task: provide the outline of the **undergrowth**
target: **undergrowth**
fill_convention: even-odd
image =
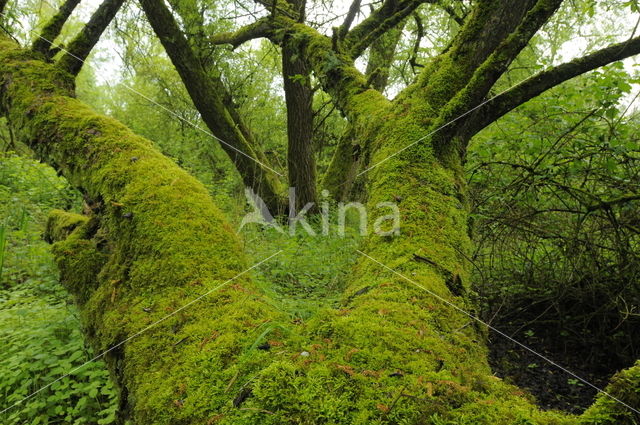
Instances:
[[[348,226],[343,237],[339,235],[334,220],[330,220],[329,232],[324,236],[319,230],[316,235],[311,235],[300,228],[292,237],[286,228],[284,234],[271,227],[262,227],[254,225],[243,228],[242,233],[246,251],[255,263],[269,256],[276,250],[283,251],[255,272],[255,281],[264,292],[268,301],[281,311],[288,313],[295,320],[307,320],[321,309],[337,307],[340,298],[345,288],[347,275],[358,257],[356,250],[360,237],[356,229]],[[311,219],[310,224],[316,230],[320,228],[320,224]]]
[[[0,241],[0,288],[0,401],[0,410],[12,407],[0,416],[0,423],[8,425],[28,424],[110,424],[115,422],[116,406],[116,395],[103,362],[95,361],[66,376],[70,372],[95,356],[84,343],[77,312],[68,294],[58,283],[58,275],[48,244],[40,238],[47,212],[52,208],[73,208],[79,205],[78,197],[52,169],[34,161],[13,154],[0,154]],[[28,399],[24,399],[44,387],[44,389]]]

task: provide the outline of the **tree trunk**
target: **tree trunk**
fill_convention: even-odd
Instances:
[[[246,268],[236,237],[199,183],[153,149],[151,143],[136,136],[119,123],[97,115],[70,96],[73,84],[69,76],[5,39],[0,39],[0,106],[18,137],[83,191],[92,208],[88,218],[57,212],[50,219],[50,238],[61,240],[53,246],[64,283],[77,298],[86,334],[98,352],[116,346],[105,356],[121,392],[122,416],[137,424],[492,424],[633,424],[636,419],[626,409],[603,398],[582,418],[559,413],[539,411],[521,391],[494,378],[487,364],[484,332],[475,322],[443,300],[473,312],[468,295],[468,268],[463,255],[470,245],[466,229],[467,213],[460,163],[443,165],[428,141],[391,158],[367,174],[370,212],[381,202],[398,202],[403,217],[399,237],[371,235],[363,245],[364,256],[355,267],[340,307],[325,310],[306,323],[293,322],[272,310],[249,280],[242,277],[153,326],[195,297],[219,287]],[[372,163],[378,163],[424,134],[424,119],[382,99],[363,93],[369,104],[358,102],[368,116]],[[637,403],[640,364],[616,378],[608,390],[630,404]],[[252,344],[263,332],[264,322],[288,328],[288,332],[272,331],[278,349],[255,350]],[[393,274],[375,261],[391,267],[406,278]]]
[[[293,44],[293,40],[289,39],[284,45],[282,52],[282,63],[287,116],[288,158],[289,186],[295,189],[295,205],[298,212],[308,203],[317,204],[315,155],[312,144],[313,120],[313,111],[312,107],[313,97],[310,80],[310,69],[303,59],[299,56],[299,52]]]
[[[332,198],[342,201],[358,193],[361,188],[353,188],[362,165],[368,164],[370,159],[367,153],[366,144],[354,136],[354,127],[349,125],[346,131],[341,137],[329,167],[323,180],[323,188],[328,190]],[[368,60],[365,74],[371,87],[382,93],[387,87],[390,69],[394,59],[397,45],[401,37],[404,23],[393,28],[379,38],[377,42],[370,47]]]
[[[190,96],[201,115],[203,120],[212,133],[220,142],[221,146],[233,162],[246,186],[252,188],[262,199],[273,215],[284,212],[285,208],[277,176],[268,166],[266,157],[253,140],[249,132],[239,118],[236,111],[225,105],[226,90],[219,78],[209,78],[188,42],[180,30],[174,18],[164,4],[155,0],[142,0],[141,4],[150,23],[179,74]]]
[[[38,61],[38,55],[21,50],[12,40],[0,39],[0,104],[18,138],[29,145],[40,158],[53,166],[83,193],[92,211],[84,218],[59,211],[51,216],[48,236],[59,241],[53,247],[64,285],[74,294],[80,309],[84,331],[97,353],[110,350],[105,357],[120,392],[121,415],[137,424],[206,423],[232,399],[261,360],[246,354],[259,324],[279,316],[258,299],[256,289],[244,275],[228,283],[247,267],[235,233],[212,202],[204,186],[155,150],[150,142],[133,134],[120,123],[99,115],[72,97],[73,79],[54,65]],[[202,294],[220,287],[203,299],[138,335],[141,331]]]

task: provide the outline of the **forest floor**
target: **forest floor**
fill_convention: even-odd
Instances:
[[[538,405],[545,409],[556,409],[578,414],[591,405],[597,392],[594,388],[582,382],[558,367],[546,361],[495,332],[489,334],[489,346],[490,350],[489,361],[495,374],[506,381],[526,390],[536,398]],[[513,336],[517,340],[599,388],[604,388],[616,370],[595,361],[587,362],[589,355],[580,349],[565,349],[557,336],[553,338],[522,333]]]

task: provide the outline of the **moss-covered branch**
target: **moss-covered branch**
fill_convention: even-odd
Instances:
[[[63,282],[76,295],[86,334],[98,353],[128,338],[198,296],[217,287],[247,268],[236,234],[215,206],[203,185],[157,151],[149,141],[137,136],[117,121],[98,115],[73,97],[73,78],[54,65],[40,61],[37,54],[22,50],[13,42],[3,38],[0,42],[0,110],[9,116],[12,129],[20,140],[29,145],[40,158],[53,166],[82,191],[92,212],[87,218],[57,212],[49,223],[49,238],[58,241],[54,247]],[[122,416],[138,424],[204,424],[232,400],[261,361],[260,355],[244,356],[258,325],[277,316],[258,299],[258,292],[244,276],[108,353],[106,359],[120,390]],[[240,379],[235,383],[229,383],[235,375]]]
[[[271,31],[270,18],[262,18],[250,24],[235,31],[219,33],[215,34],[207,39],[207,41],[215,45],[222,45],[227,44],[232,45],[234,49],[246,42],[253,39],[260,38],[266,38]]]
[[[43,54],[48,60],[53,56],[55,51],[52,51],[52,46],[55,40],[59,35],[64,25],[67,21],[74,10],[80,2],[80,0],[66,0],[60,7],[58,11],[47,23],[42,30],[40,34],[33,44],[32,49]]]
[[[440,114],[434,124],[437,129],[441,127],[471,110],[479,104],[500,77],[508,68],[511,63],[536,33],[549,19],[555,12],[564,0],[538,0],[532,8],[528,11],[514,30],[506,37],[474,72],[467,85],[456,94],[446,105]],[[441,129],[434,137],[434,145],[442,154],[447,155],[443,152],[450,149],[457,151],[462,148],[456,143],[466,144],[467,140],[462,140],[452,143],[460,127],[466,124],[461,120]]]
[[[267,158],[254,141],[236,111],[226,105],[226,90],[221,80],[207,74],[194,51],[169,10],[162,0],[142,0],[141,4],[151,25],[180,76],[191,98],[206,124],[235,165],[246,186],[252,188],[262,198],[273,213],[284,211],[284,205],[277,176],[268,165]]]
[[[422,4],[427,3],[433,3],[434,0],[406,0],[400,1],[386,0],[381,7],[376,10],[368,17],[348,32],[344,38],[344,48],[353,58],[357,58],[371,45],[381,36],[401,22]]]
[[[66,70],[73,75],[77,75],[80,71],[85,61],[99,40],[103,33],[114,18],[125,0],[104,0],[81,31],[68,46],[65,53],[58,61],[59,66]]]
[[[447,50],[442,54],[434,59],[420,74],[416,83],[406,88],[398,98],[398,103],[410,98],[419,98],[427,102],[433,110],[432,115],[441,110],[461,90],[467,85],[477,70],[492,54],[505,39],[514,32],[534,2],[530,0],[516,0],[509,2],[504,2],[496,0],[480,0],[475,5]]]
[[[548,90],[580,75],[611,63],[636,55],[640,54],[640,36],[632,39],[611,45],[563,64],[551,68],[529,78],[511,89],[506,93],[496,97],[478,109],[471,118],[468,131],[471,136],[512,110]]]

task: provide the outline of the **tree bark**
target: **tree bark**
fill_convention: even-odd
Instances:
[[[288,163],[289,183],[290,187],[295,189],[295,203],[297,212],[309,202],[317,206],[316,179],[316,168],[315,155],[312,144],[313,120],[313,94],[310,81],[310,71],[304,60],[300,57],[297,49],[290,45],[291,41],[284,43],[282,54],[282,62],[287,113]]]
[[[42,53],[48,59],[53,58],[52,46],[54,43],[56,38],[59,36],[64,25],[67,21],[74,10],[80,2],[80,0],[66,0],[55,15],[48,21],[38,38],[34,42],[32,46],[32,50]]]
[[[142,0],[141,4],[150,23],[179,74],[189,94],[207,126],[220,142],[221,146],[233,162],[246,186],[252,188],[262,199],[274,215],[286,211],[276,174],[269,167],[265,155],[258,147],[235,110],[226,106],[226,90],[219,78],[210,78],[205,71],[188,42],[180,30],[171,13],[162,2],[155,0]]]
[[[312,143],[313,129],[313,92],[311,86],[311,71],[300,51],[297,47],[295,39],[287,36],[282,45],[282,63],[287,119],[288,154],[287,158],[289,183],[290,188],[295,188],[295,207],[297,212],[310,202],[313,206],[312,210],[316,210],[317,202],[316,162]],[[298,0],[289,2],[298,14],[298,21],[303,22],[305,18],[305,1]]]
[[[85,61],[99,40],[103,33],[111,22],[124,2],[124,0],[104,0],[85,26],[67,48],[65,53],[58,61],[59,66],[66,70],[73,75],[77,75],[80,71]]]
[[[49,237],[61,241],[53,245],[63,281],[78,301],[86,334],[98,352],[114,347],[105,358],[121,391],[122,417],[138,424],[318,424],[453,423],[505,425],[521,422],[567,425],[604,423],[630,425],[638,418],[603,398],[583,418],[536,409],[521,391],[494,378],[487,364],[484,330],[452,304],[474,311],[468,292],[468,265],[462,253],[470,247],[466,227],[467,213],[459,168],[443,164],[427,146],[392,157],[371,172],[368,205],[374,212],[380,202],[397,202],[403,216],[398,237],[372,235],[362,247],[366,256],[356,266],[339,308],[324,310],[309,322],[292,324],[263,301],[258,290],[244,277],[153,326],[191,299],[226,283],[246,268],[236,237],[199,183],[153,149],[151,143],[134,135],[118,122],[99,116],[71,97],[73,84],[68,75],[5,39],[0,39],[0,109],[8,114],[16,135],[84,192],[92,210],[86,218],[57,211],[50,220]],[[424,133],[422,118],[381,100],[369,105],[372,160],[380,162]],[[620,375],[608,389],[629,404],[637,401],[638,365]],[[252,349],[266,322],[289,328],[289,332],[272,331],[279,350],[263,351]],[[394,274],[377,262],[393,267]]]

